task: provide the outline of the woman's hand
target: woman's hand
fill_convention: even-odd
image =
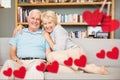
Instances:
[[[43,31],[43,34],[45,38],[49,44],[52,49],[53,49],[54,43],[49,33],[45,31]]]
[[[43,30],[43,34],[47,41],[50,39],[51,39],[50,34],[48,32],[44,31]]]
[[[19,30],[20,34],[22,34],[22,28],[25,26],[19,25],[14,29],[13,34],[13,36],[17,36],[16,35]]]

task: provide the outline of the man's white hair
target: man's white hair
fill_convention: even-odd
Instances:
[[[35,12],[41,15],[41,11],[38,9],[34,9],[29,12],[29,16],[34,12]]]

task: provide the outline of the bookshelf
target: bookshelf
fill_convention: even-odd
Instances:
[[[85,28],[86,32],[86,37],[88,37],[88,30],[89,25],[82,20],[82,22],[80,16],[82,15],[83,11],[84,10],[78,11],[78,10],[84,8],[87,10],[94,8],[93,9],[93,10],[97,8],[95,7],[99,8],[101,8],[99,7],[103,4],[103,0],[16,0],[15,6],[16,5],[15,9],[16,23],[16,27],[18,24],[27,25],[28,25],[26,17],[23,17],[23,14],[28,14],[29,10],[36,8],[40,9],[41,11],[44,10],[42,11],[51,10],[55,10],[55,12],[59,15],[59,19],[60,19],[59,21],[59,25],[60,23],[61,25],[66,27],[69,26],[74,26],[72,27],[73,29],[75,25],[76,26]],[[110,2],[110,15],[113,20],[114,18],[114,0],[107,0],[106,4],[105,3],[105,7],[106,9],[106,5],[109,4]],[[75,22],[74,20],[72,21],[67,21],[70,19],[65,20],[67,19],[63,20],[62,21],[61,17],[61,15],[65,17],[67,16],[68,19],[70,15],[74,16],[72,15],[78,16],[75,18]],[[110,32],[109,33],[109,38],[112,39],[114,38],[114,31]],[[19,19],[22,18],[22,20]],[[100,26],[100,24],[97,25]],[[73,8],[72,10],[70,9]],[[21,16],[19,15],[22,14]],[[75,10],[76,8],[77,10]],[[106,11],[105,9],[104,11]],[[67,10],[64,10],[65,9]],[[68,12],[65,12],[66,11]],[[80,12],[82,13],[79,13]]]

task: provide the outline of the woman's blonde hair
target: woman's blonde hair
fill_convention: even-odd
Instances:
[[[45,20],[43,19],[48,19],[52,21],[56,24],[57,24],[57,16],[55,12],[50,10],[49,11],[43,12],[43,13],[41,17],[42,22]]]

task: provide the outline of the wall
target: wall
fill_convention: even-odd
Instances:
[[[15,0],[11,0],[12,2],[12,8],[2,9],[4,8],[0,9],[0,37],[11,37],[12,35],[13,30],[15,26]],[[119,2],[120,4],[120,0],[115,0],[115,18],[119,20],[120,22],[120,14],[119,16],[120,11],[119,6],[120,8]],[[120,27],[119,29],[115,31],[115,38],[119,38],[120,40],[120,34],[119,36],[120,32]],[[59,11],[59,9],[58,7],[56,11]],[[46,8],[43,8],[43,12],[45,9]],[[71,10],[71,11],[75,12],[72,10]],[[63,9],[62,11],[64,11]]]
[[[12,4],[11,8],[0,8],[0,37],[8,37],[12,36],[12,33],[15,26],[15,2],[14,4],[15,0],[11,0],[11,6]]]
[[[120,6],[120,0],[115,0],[115,19],[118,19],[120,23],[120,8],[119,10]],[[120,39],[120,27],[119,29],[115,31],[115,38],[116,38]]]

